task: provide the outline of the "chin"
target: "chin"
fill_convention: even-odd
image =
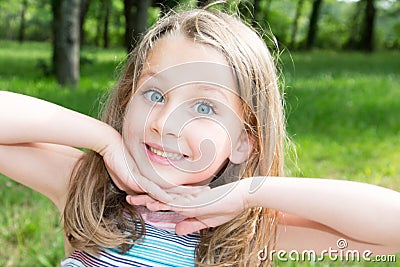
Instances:
[[[212,178],[205,178],[207,179],[203,179],[195,182],[192,182],[184,184],[184,185],[189,186],[205,186],[209,184],[212,180]]]

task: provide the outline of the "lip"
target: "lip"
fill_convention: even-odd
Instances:
[[[151,161],[159,164],[165,166],[169,166],[174,164],[174,162],[178,162],[183,160],[188,157],[186,156],[188,155],[183,154],[167,148],[167,149],[160,146],[156,144],[148,143],[144,143],[144,148],[148,157]],[[173,159],[164,157],[154,153],[150,150],[150,147],[155,149],[158,150],[168,153],[182,154],[184,156],[180,159]]]

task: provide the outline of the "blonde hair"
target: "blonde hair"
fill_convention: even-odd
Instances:
[[[250,158],[242,167],[242,178],[254,176],[283,176],[283,144],[285,137],[284,120],[282,102],[274,61],[266,45],[260,36],[237,17],[218,11],[194,9],[177,13],[171,13],[161,19],[151,28],[131,54],[119,81],[104,110],[102,120],[122,133],[122,126],[125,110],[134,91],[144,63],[149,52],[158,40],[169,33],[178,33],[199,43],[210,46],[223,54],[234,71],[239,95],[243,101],[245,127],[250,137],[254,142],[254,150]],[[105,247],[118,247],[125,252],[144,232],[136,232],[136,223],[144,224],[135,208],[125,204],[125,194],[114,186],[100,156],[93,152],[87,152],[81,160],[72,178],[64,213],[64,226],[68,239],[75,248],[89,250],[93,250]],[[244,211],[234,219],[220,226],[200,231],[201,240],[196,251],[196,264],[200,266],[250,266],[269,265],[268,261],[260,262],[256,254],[268,244],[270,248],[274,246],[277,220],[277,212],[266,208],[251,208]],[[132,217],[127,219],[126,212]]]

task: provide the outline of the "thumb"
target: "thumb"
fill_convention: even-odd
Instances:
[[[208,227],[206,224],[199,220],[195,218],[188,218],[176,224],[175,231],[177,235],[185,235],[196,232],[200,231],[201,229],[208,228]]]

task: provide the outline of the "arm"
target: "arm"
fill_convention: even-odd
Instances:
[[[54,104],[31,97],[13,93],[0,91],[0,123],[1,127],[0,136],[0,172],[17,181],[47,196],[60,208],[60,201],[67,190],[68,183],[72,169],[82,152],[73,147],[80,147],[90,149],[100,152],[104,151],[110,141],[115,140],[118,136],[115,130],[100,121]]]
[[[330,228],[337,232],[356,240],[369,243],[400,248],[400,235],[396,235],[400,221],[400,193],[384,188],[368,184],[355,182],[325,179],[293,178],[283,178],[272,177],[268,178],[254,178],[265,180],[260,188],[252,194],[244,195],[249,206],[261,206],[268,207],[322,224],[326,228]]]
[[[270,177],[266,178],[257,177],[242,180],[238,182],[215,188],[207,192],[184,198],[177,199],[170,204],[163,204],[144,196],[129,197],[128,201],[132,204],[146,204],[151,209],[155,210],[168,209],[176,211],[190,218],[177,225],[177,233],[184,234],[192,232],[208,227],[214,227],[232,219],[245,208],[261,206],[279,210],[281,215],[279,220],[277,248],[289,250],[294,249],[313,249],[317,251],[335,246],[339,237],[347,238],[353,249],[374,249],[375,253],[400,252],[400,237],[397,233],[400,220],[400,193],[377,186],[354,182],[324,179]],[[256,183],[261,186],[254,193],[250,191],[252,183]]]
[[[100,153],[104,151],[109,144],[114,141],[119,139],[119,134],[110,126],[93,118],[48,102],[31,97],[13,93],[0,91],[0,105],[1,109],[0,116],[0,124],[3,128],[0,132],[0,144],[37,143],[47,143],[60,144],[72,147],[77,147],[90,149]]]
[[[60,202],[65,194],[72,169],[82,152],[74,147],[86,148],[97,152],[102,155],[112,175],[114,181],[121,189],[130,188],[139,191],[141,187],[136,183],[137,179],[143,180],[140,185],[156,195],[167,195],[159,187],[140,176],[135,174],[136,180],[131,178],[131,173],[126,166],[125,161],[133,168],[134,164],[132,159],[124,153],[122,141],[120,134],[110,126],[100,121],[90,117],[54,104],[31,97],[8,92],[0,92],[0,124],[2,128],[0,132],[0,172],[19,182],[24,184],[40,192],[50,198],[60,208]]]

